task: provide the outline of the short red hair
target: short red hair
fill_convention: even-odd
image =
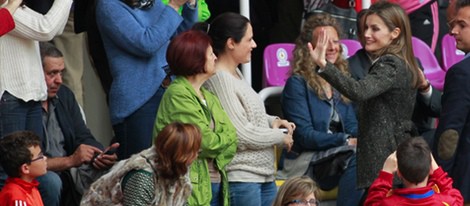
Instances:
[[[210,37],[205,33],[201,31],[189,30],[178,35],[172,39],[169,45],[167,50],[166,57],[168,64],[171,70],[172,74],[180,76],[190,76],[195,75],[201,73],[205,73],[206,55],[207,50],[212,43]]]

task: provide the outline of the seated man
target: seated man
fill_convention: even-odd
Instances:
[[[47,157],[48,169],[48,173],[37,179],[40,183],[39,189],[45,205],[52,206],[59,205],[78,205],[84,190],[88,188],[90,184],[114,164],[117,159],[116,154],[110,154],[106,151],[114,151],[119,145],[117,142],[103,151],[103,146],[93,136],[85,124],[78,104],[75,99],[74,94],[66,86],[61,86],[62,82],[62,73],[64,70],[64,59],[62,53],[50,43],[42,42],[40,46],[41,55],[44,73],[47,86],[48,99],[42,102],[43,112],[43,125],[45,134],[42,142],[44,153]]]
[[[463,205],[463,198],[460,192],[456,189],[452,187],[452,180],[437,164],[431,154],[430,148],[422,137],[413,137],[403,142],[398,146],[397,151],[391,154],[385,161],[383,168],[378,177],[371,186],[368,191],[368,196],[364,205],[366,206],[409,205]],[[404,188],[392,188],[393,176],[395,171],[403,182]]]

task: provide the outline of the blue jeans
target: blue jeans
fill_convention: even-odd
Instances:
[[[321,189],[328,190],[332,189],[337,186],[338,186],[337,206],[358,206],[364,191],[365,190],[356,188],[356,177],[357,179],[356,170],[356,155],[353,155],[349,163],[347,168],[341,176],[337,176],[329,177],[323,179],[317,180],[318,183]]]
[[[275,198],[277,192],[277,188],[274,182],[258,183],[233,182],[232,182],[229,182],[230,198],[230,205],[251,206],[271,206]]]
[[[62,181],[58,174],[54,172],[50,171],[49,171],[44,175],[36,178],[39,183],[40,183],[38,187],[44,205],[53,206],[59,206],[60,204],[60,197],[62,186]]]
[[[221,184],[219,183],[211,183],[211,187],[212,197],[210,204],[210,206],[221,206],[224,204],[221,201],[221,196],[222,198],[221,191]]]
[[[148,101],[132,114],[128,117],[121,123],[113,125],[113,128],[115,133],[116,139],[120,144],[117,153],[119,159],[126,159],[130,157],[130,156],[150,147],[152,143],[153,136],[152,135],[158,108],[162,97],[165,91],[161,86],[157,91]]]
[[[5,91],[0,100],[0,138],[10,133],[17,131],[22,131],[26,130],[35,132],[42,140],[43,135],[42,122],[42,111],[41,102],[31,101],[26,102],[20,99],[19,99]],[[7,176],[2,167],[0,165],[0,190],[4,186]]]

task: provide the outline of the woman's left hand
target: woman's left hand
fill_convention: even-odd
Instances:
[[[419,70],[419,74],[418,78],[419,84],[418,88],[420,92],[428,92],[430,88],[430,86],[431,86],[429,82],[426,78],[422,70]]]
[[[190,7],[194,7],[192,8],[196,7],[196,0],[188,0],[188,3],[192,6]]]
[[[289,122],[286,120],[281,119],[277,118],[272,123],[272,128],[287,128],[288,130],[288,134],[290,134],[292,135],[296,127],[294,123],[290,122]]]

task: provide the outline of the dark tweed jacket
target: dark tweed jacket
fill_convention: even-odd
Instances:
[[[371,67],[367,76],[363,79],[358,81],[350,77],[343,76],[340,72],[333,64],[329,63],[319,74],[321,76],[340,92],[352,100],[359,104],[358,118],[359,122],[359,131],[357,153],[357,163],[358,187],[362,188],[369,187],[378,175],[386,158],[397,148],[397,145],[405,139],[412,136],[413,126],[411,119],[416,96],[416,89],[411,87],[412,75],[408,69],[404,61],[398,57],[393,55],[384,55],[377,60]]]

